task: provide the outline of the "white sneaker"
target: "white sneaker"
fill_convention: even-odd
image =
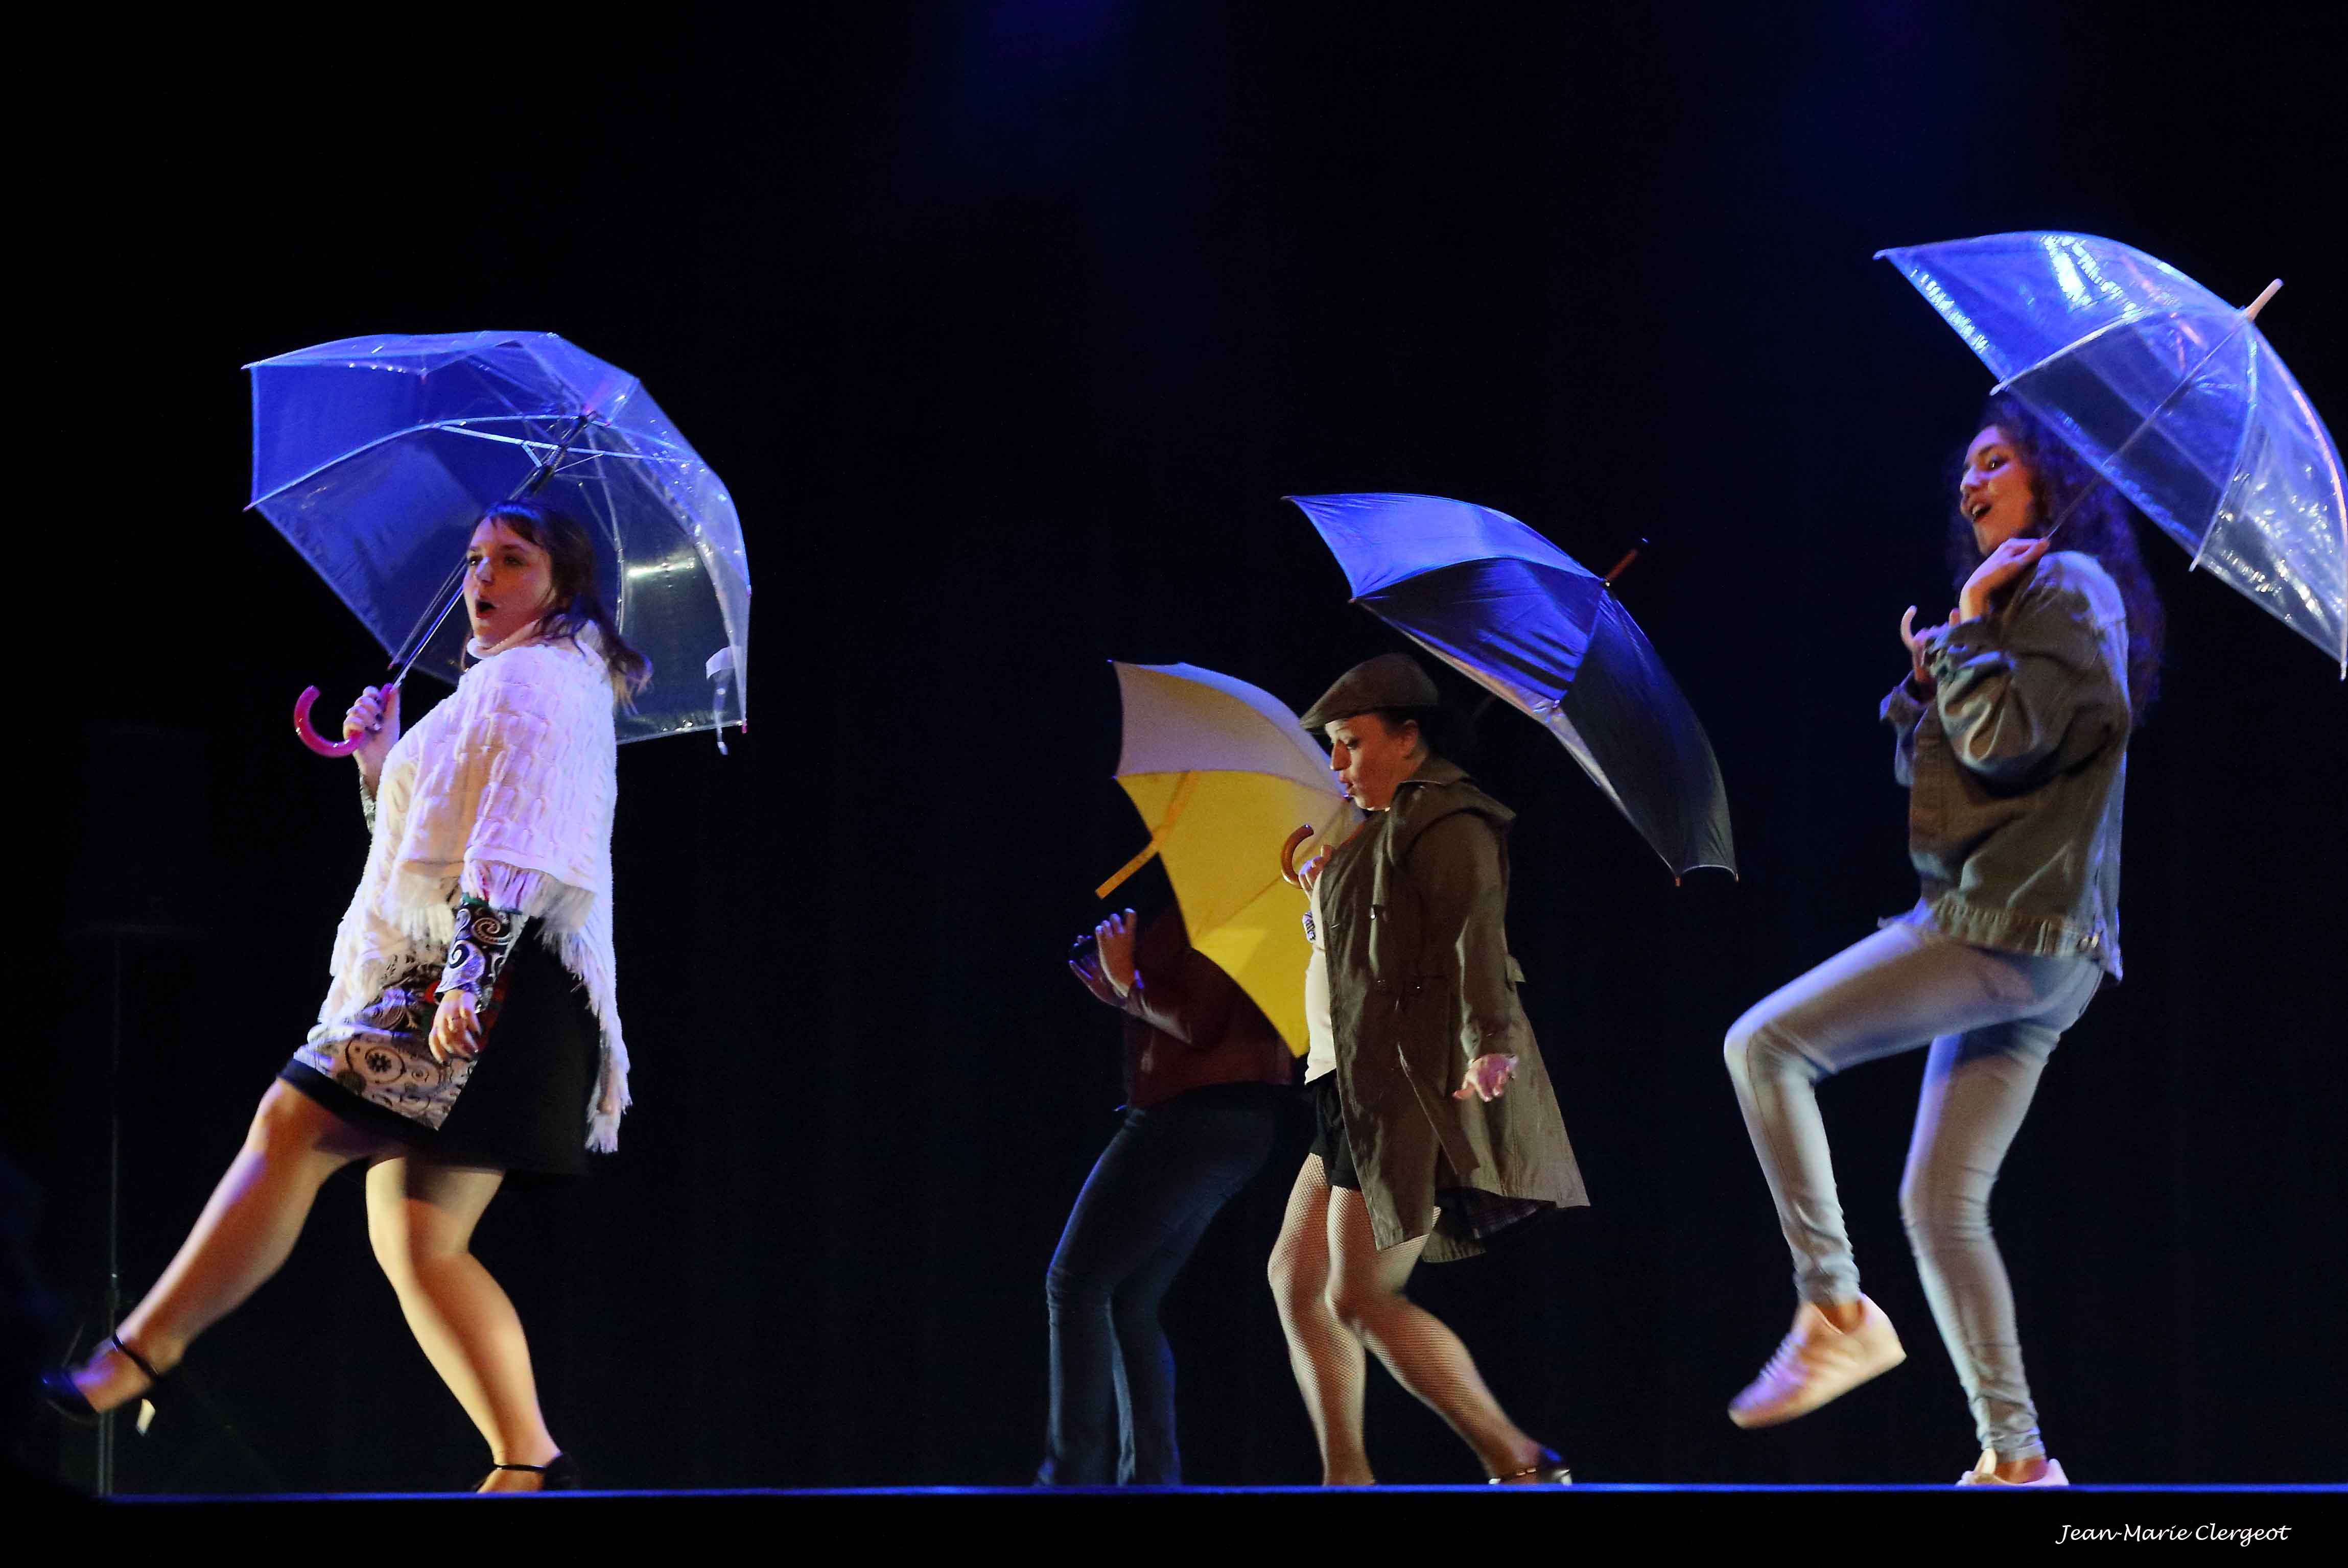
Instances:
[[[1858,1299],[1863,1314],[1859,1325],[1848,1332],[1837,1328],[1816,1305],[1803,1302],[1795,1316],[1793,1327],[1758,1378],[1732,1401],[1727,1413],[1735,1425],[1749,1429],[1776,1424],[1804,1415],[1904,1361],[1906,1355],[1887,1317],[1863,1294]]]
[[[2049,1459],[2046,1471],[2040,1478],[2027,1481],[2010,1481],[2001,1479],[1996,1473],[1997,1458],[1993,1450],[1984,1449],[1973,1470],[1962,1476],[1956,1484],[1964,1486],[2038,1487],[2067,1487],[2067,1479],[2059,1462]]]

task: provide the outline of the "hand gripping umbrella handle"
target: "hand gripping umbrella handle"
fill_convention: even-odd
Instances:
[[[336,758],[349,756],[366,743],[366,732],[334,743],[317,734],[310,724],[310,713],[320,692],[314,685],[306,688],[297,699],[293,715],[295,736],[304,746],[319,755]],[[447,601],[418,636],[412,634],[407,646],[412,649],[404,661],[394,658],[395,674],[384,691],[387,693],[400,687],[412,667],[462,599],[461,590],[450,594],[445,583],[442,591],[448,594]],[[462,563],[451,579],[462,577]]]
[[[294,708],[293,720],[294,732],[301,743],[319,755],[335,758],[349,756],[365,744],[367,737],[364,732],[338,742],[331,742],[317,733],[309,723],[312,708],[320,694],[318,688],[314,685],[305,688],[297,699]]]

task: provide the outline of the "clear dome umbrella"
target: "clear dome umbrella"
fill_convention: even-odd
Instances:
[[[747,646],[750,582],[739,520],[725,487],[633,376],[551,333],[488,333],[345,339],[251,364],[254,464],[251,499],[389,652],[398,680],[416,668],[453,682],[461,671],[466,624],[456,616],[466,542],[485,507],[529,493],[575,517],[596,541],[600,587],[623,636],[652,661],[652,680],[617,721],[621,742],[747,723]],[[296,732],[314,751],[344,755],[354,743],[326,743],[307,723],[314,687],[296,705]]]
[[[2325,651],[2348,680],[2348,513],[2339,455],[2322,420],[2254,321],[2281,282],[2239,310],[2157,258],[2103,238],[2058,231],[2001,234],[1878,252],[1899,269],[2000,380],[1998,385],[2037,414],[2194,560]]]

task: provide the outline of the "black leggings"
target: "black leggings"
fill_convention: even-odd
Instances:
[[[1051,1358],[1051,1399],[1046,1455],[1038,1480],[1055,1485],[1180,1484],[1180,1465],[1175,1429],[1173,1359],[1158,1316],[1160,1301],[1216,1214],[1261,1168],[1272,1151],[1284,1091],[1268,1084],[1230,1084],[1195,1090],[1147,1110],[1133,1110],[1097,1161],[1070,1214],[1047,1273]]]

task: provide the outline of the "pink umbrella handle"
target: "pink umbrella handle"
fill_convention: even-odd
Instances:
[[[293,718],[294,731],[298,740],[306,747],[319,755],[335,758],[347,757],[362,747],[367,739],[365,732],[338,742],[327,741],[313,729],[310,721],[311,709],[321,693],[314,684],[304,689],[294,704]]]

